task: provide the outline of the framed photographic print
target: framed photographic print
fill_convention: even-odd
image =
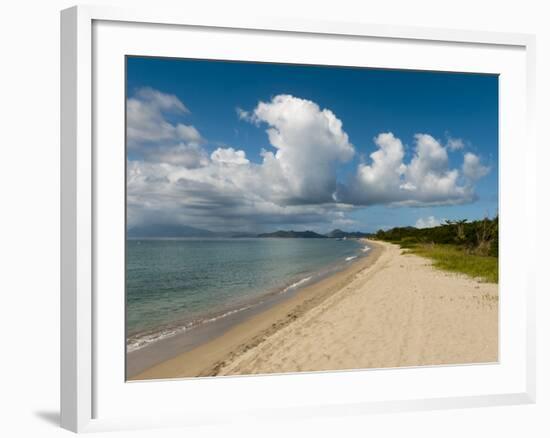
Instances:
[[[62,12],[62,426],[75,431],[199,424],[246,418],[294,417],[534,402],[534,276],[530,262],[535,232],[534,147],[532,127],[534,37],[522,35],[267,19],[234,22],[155,11],[137,11],[77,6]]]

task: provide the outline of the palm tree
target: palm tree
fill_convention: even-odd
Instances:
[[[456,240],[460,242],[464,241],[465,239],[464,224],[467,223],[467,219],[463,219],[455,221],[449,220],[445,220],[446,225],[455,225],[456,227]]]

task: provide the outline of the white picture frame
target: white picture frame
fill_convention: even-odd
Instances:
[[[123,231],[117,218],[109,223],[118,225],[107,231],[104,224],[109,220],[100,205],[115,205],[114,214],[124,208],[117,196],[123,188],[116,185],[120,157],[107,161],[105,154],[97,154],[97,146],[103,142],[103,132],[115,132],[114,140],[120,139],[120,114],[124,112],[123,100],[113,114],[103,115],[104,101],[98,86],[109,59],[119,59],[121,54],[149,53],[162,48],[164,54],[179,48],[159,43],[169,32],[199,32],[203,34],[234,31],[250,52],[250,59],[257,59],[259,51],[254,49],[257,39],[300,38],[333,38],[339,45],[364,43],[394,45],[402,51],[404,45],[425,50],[474,50],[493,51],[495,60],[479,58],[479,71],[503,74],[511,80],[503,84],[501,106],[515,104],[514,113],[501,113],[501,137],[506,148],[510,139],[522,139],[518,170],[511,176],[512,157],[504,153],[501,160],[502,237],[510,251],[532,249],[535,243],[536,225],[534,210],[536,203],[536,148],[533,131],[535,38],[531,35],[376,25],[363,23],[316,22],[307,20],[246,17],[229,21],[223,17],[194,15],[191,11],[137,10],[105,7],[77,6],[61,12],[61,403],[61,426],[75,432],[203,424],[253,417],[257,419],[292,418],[320,415],[342,415],[511,404],[533,403],[535,399],[535,276],[530,264],[534,251],[528,251],[513,272],[509,272],[504,258],[500,270],[519,293],[503,301],[500,317],[501,329],[501,343],[514,344],[514,363],[508,361],[506,350],[498,365],[471,367],[427,367],[411,370],[389,370],[189,380],[185,382],[145,382],[125,384],[118,372],[106,375],[105,361],[110,358],[103,331],[121,326],[108,325],[120,314],[117,303],[97,299],[98,289],[123,276],[102,269],[107,262],[104,243],[115,241]],[[194,406],[148,406],[144,416],[135,405],[122,410],[127,400],[152,399],[166,393],[167,401],[174,397],[172,388],[185,386],[186,390],[229,394],[240,391],[248,397],[279,388],[315,388],[321,381],[328,385],[322,396],[313,392],[315,399],[299,398],[293,404],[275,392],[270,403],[256,399],[254,405],[248,405],[244,396],[235,398],[230,409],[224,410],[222,395],[219,406],[197,400]],[[386,395],[370,383],[374,397],[349,391],[375,379],[394,379],[402,387],[412,377],[419,381],[456,379],[456,390],[423,392],[413,388],[408,392],[388,391]],[[204,45],[210,57],[242,57],[244,52],[227,53]],[[116,70],[109,94],[119,96],[123,79]],[[448,70],[464,71],[459,55],[453,62],[441,60]],[[514,237],[514,227],[528,223],[528,231],[521,241]],[[472,377],[489,383],[475,391],[464,382]],[[422,60],[403,59],[397,68],[418,68]],[[133,47],[130,52],[119,32],[131,32]],[[124,394],[109,384],[114,381],[131,389]],[[110,196],[103,189],[106,184],[118,187]],[[505,89],[514,86],[519,89],[508,99]],[[148,28],[147,44],[140,36],[141,28]],[[510,65],[509,77],[497,65]],[[520,201],[531,209],[511,208]],[[112,254],[120,254],[120,247],[113,247]],[[380,57],[376,66],[389,62]],[[102,121],[109,116],[111,127]],[[117,345],[123,350],[121,339]]]

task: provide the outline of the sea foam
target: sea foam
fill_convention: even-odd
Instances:
[[[127,352],[135,351],[145,347],[150,344],[176,335],[187,331],[205,323],[210,323],[231,315],[249,309],[254,305],[247,305],[242,307],[234,309],[209,317],[199,319],[183,324],[175,326],[154,332],[138,335],[129,338],[127,345]]]
[[[288,286],[282,290],[283,293],[296,288],[311,280],[312,276],[308,276]]]

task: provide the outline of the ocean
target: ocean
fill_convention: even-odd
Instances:
[[[260,306],[275,296],[281,297],[344,267],[356,258],[367,254],[368,246],[357,240],[282,238],[183,238],[179,239],[127,239],[126,252],[126,315],[127,351],[132,352],[143,348],[155,342]]]

